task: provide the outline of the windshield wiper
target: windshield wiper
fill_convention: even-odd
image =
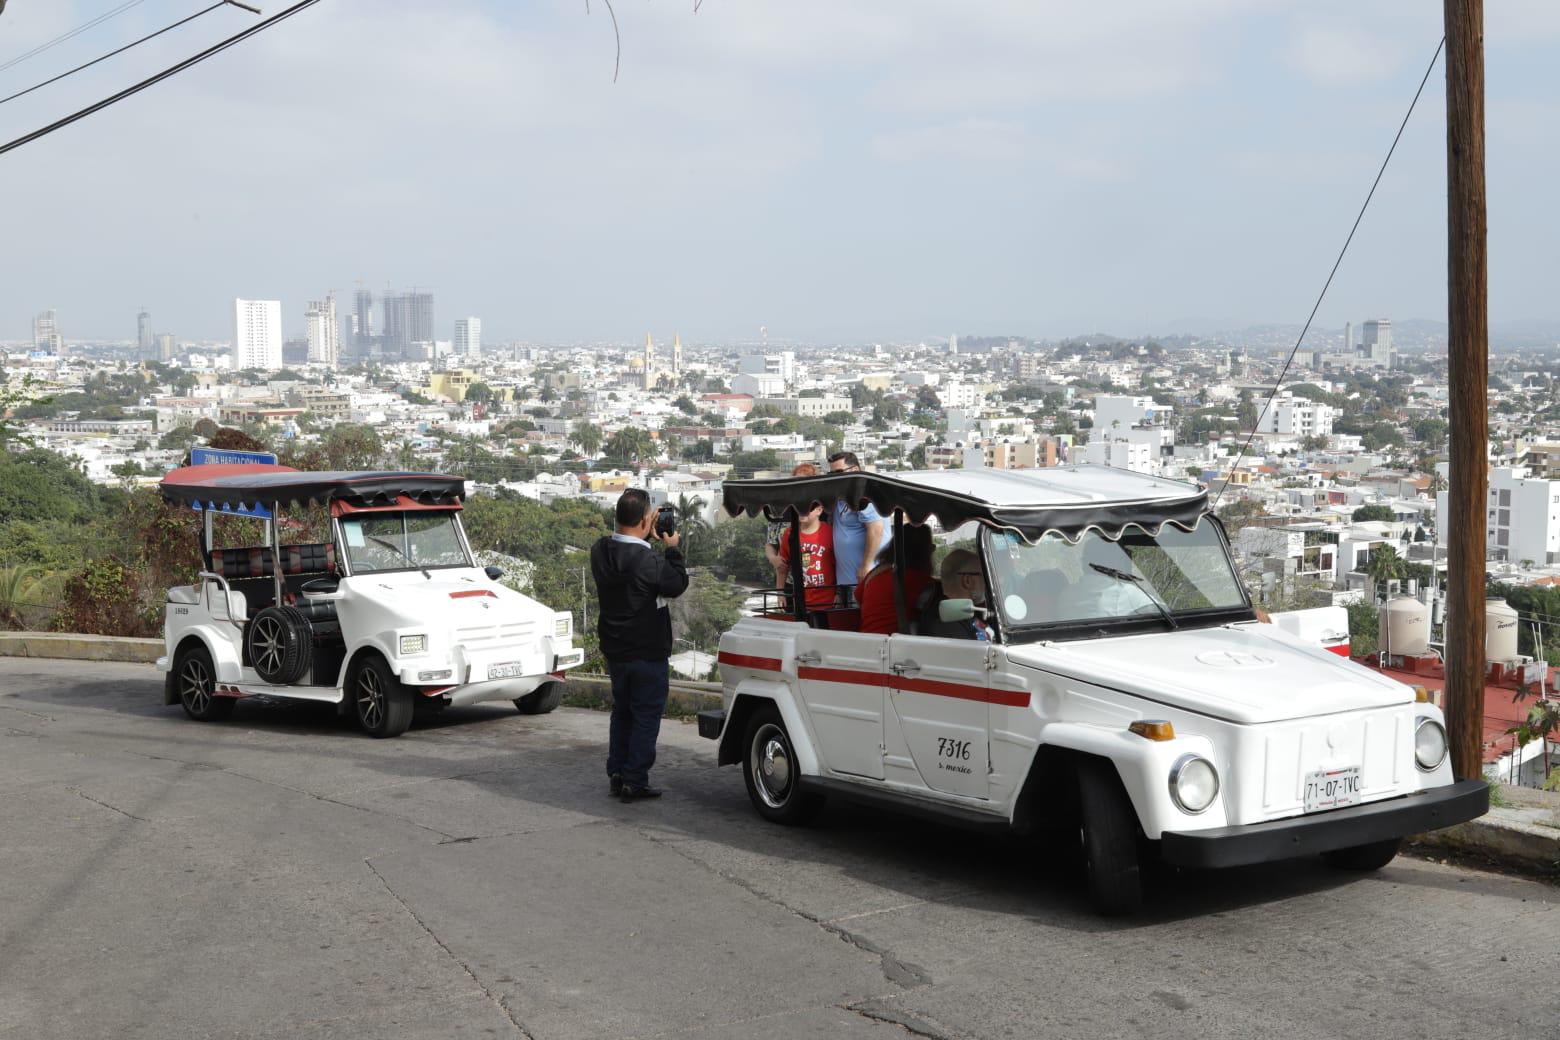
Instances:
[[[1110,578],[1132,584],[1140,590],[1173,630],[1178,630],[1180,626],[1166,605],[1160,600],[1152,586],[1145,583],[1142,577],[1106,565],[1090,562],[1090,568]]]

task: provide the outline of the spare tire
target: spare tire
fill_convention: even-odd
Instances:
[[[294,607],[265,607],[250,621],[245,636],[246,649],[252,666],[263,681],[273,685],[288,685],[297,681],[309,668],[312,648],[308,623]]]

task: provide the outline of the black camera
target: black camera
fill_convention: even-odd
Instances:
[[[676,530],[676,520],[675,507],[670,504],[665,504],[658,508],[654,529],[656,535],[662,537],[674,534]]]

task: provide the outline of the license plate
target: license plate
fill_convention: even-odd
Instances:
[[[1304,799],[1304,811],[1308,813],[1357,804],[1361,801],[1360,770],[1358,766],[1339,769],[1310,772],[1305,776]]]
[[[519,677],[525,674],[524,664],[517,662],[489,665],[487,676],[489,680]]]

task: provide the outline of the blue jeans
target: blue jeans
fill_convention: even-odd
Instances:
[[[638,788],[648,785],[650,769],[656,759],[656,745],[662,716],[668,696],[668,661],[635,660],[608,664],[614,703],[611,711],[607,771],[609,775],[621,775],[625,787]]]

